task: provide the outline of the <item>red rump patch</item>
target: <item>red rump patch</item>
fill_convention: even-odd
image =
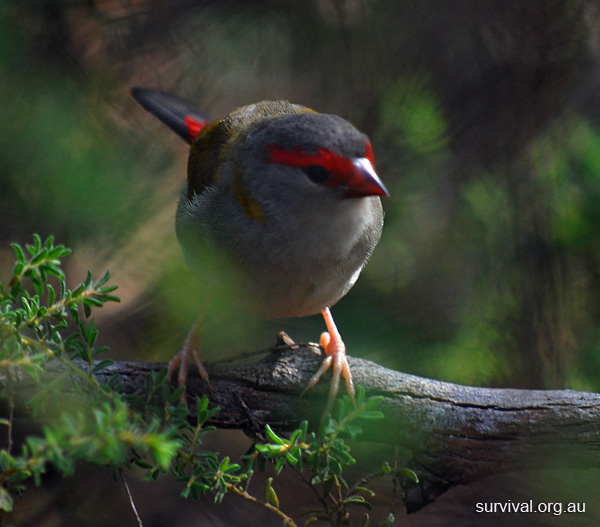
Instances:
[[[208,123],[206,122],[199,121],[190,116],[186,116],[184,119],[184,125],[187,127],[190,138],[193,140],[206,125]]]
[[[267,161],[271,163],[281,164],[285,164],[290,166],[305,167],[312,165],[319,165],[329,171],[333,176],[338,175],[351,174],[355,168],[352,160],[342,156],[333,151],[323,148],[317,148],[315,153],[309,153],[299,148],[295,148],[291,150],[286,150],[277,145],[268,145],[266,149],[270,157]],[[374,168],[374,158],[370,142],[367,142],[364,155],[371,162]],[[339,179],[334,177],[332,185],[339,183]]]

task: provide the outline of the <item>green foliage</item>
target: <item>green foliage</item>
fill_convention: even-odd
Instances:
[[[191,426],[184,417],[177,425],[185,439],[185,446],[179,453],[172,469],[179,482],[185,485],[180,496],[198,498],[202,493],[213,493],[215,503],[219,504],[228,493],[236,495],[266,508],[281,518],[286,526],[297,525],[291,517],[281,509],[273,477],[267,478],[262,500],[249,493],[248,489],[255,471],[264,471],[269,463],[274,466],[277,475],[287,467],[299,473],[301,482],[313,489],[319,497],[320,508],[308,511],[304,525],[320,520],[336,526],[350,518],[353,505],[371,511],[372,506],[368,500],[376,494],[365,486],[375,477],[387,477],[399,480],[407,477],[416,481],[416,475],[408,469],[393,469],[386,463],[376,472],[352,485],[344,478],[344,469],[356,463],[343,437],[354,438],[362,432],[356,421],[362,419],[381,419],[384,415],[376,409],[381,399],[377,397],[365,399],[365,390],[359,386],[357,390],[356,407],[346,395],[339,401],[335,419],[330,415],[318,432],[309,430],[308,422],[304,420],[296,430],[285,434],[276,432],[267,424],[264,429],[265,437],[254,445],[239,463],[233,463],[228,457],[220,458],[217,453],[203,451],[199,448],[204,434],[213,429],[205,424],[219,409],[208,409],[208,399],[197,399],[197,423]],[[161,472],[155,468],[149,471],[148,478],[153,480]],[[384,525],[393,525],[393,515],[389,515]],[[368,511],[364,516],[364,521],[368,522]]]
[[[8,285],[0,284],[0,370],[3,374],[0,395],[13,408],[17,396],[16,383],[27,377],[35,381],[36,388],[26,403],[34,414],[43,415],[45,424],[40,436],[28,437],[18,454],[12,452],[12,418],[0,421],[8,429],[8,448],[0,452],[0,510],[10,511],[12,507],[11,492],[22,491],[24,482],[31,477],[37,485],[50,464],[63,474],[71,474],[77,461],[82,460],[102,465],[128,465],[134,451],[140,457],[147,457],[153,465],[166,470],[176,454],[181,442],[173,437],[173,430],[162,425],[158,419],[147,420],[135,412],[109,386],[100,384],[93,375],[110,365],[111,361],[92,362],[105,348],[96,346],[97,331],[93,322],[86,322],[92,309],[119,299],[112,294],[116,287],[108,284],[110,272],[95,281],[89,272],[84,282],[73,289],[67,288],[60,261],[71,253],[63,245],[55,245],[52,236],[44,242],[35,234],[33,244],[25,247],[13,243],[16,260]],[[64,374],[51,376],[44,374],[51,360],[62,363]]]
[[[16,260],[8,287],[0,286],[0,342],[2,346],[0,365],[20,370],[37,379],[45,361],[56,357],[66,364],[70,364],[69,359],[82,358],[91,366],[87,376],[92,380],[91,360],[101,352],[104,348],[95,348],[94,344],[98,333],[92,322],[88,327],[82,320],[79,309],[83,308],[85,317],[89,317],[92,307],[102,307],[104,303],[118,301],[117,297],[111,294],[117,287],[106,285],[110,277],[109,271],[95,283],[90,272],[85,281],[73,290],[67,289],[64,274],[60,267],[61,259],[69,255],[70,250],[61,245],[54,246],[52,236],[43,243],[38,235],[34,235],[34,245],[26,246],[26,251],[17,244],[13,244]],[[62,336],[70,319],[76,324],[79,331],[66,338]],[[57,279],[58,287],[52,285],[49,281],[50,275]]]
[[[393,470],[386,462],[378,472],[350,485],[344,471],[356,462],[344,437],[355,438],[363,430],[355,423],[361,419],[381,419],[384,415],[376,409],[381,398],[366,399],[364,389],[358,386],[355,405],[347,395],[338,402],[335,417],[328,416],[318,431],[310,431],[306,421],[291,433],[283,434],[266,425],[263,440],[256,442],[239,463],[201,448],[204,435],[213,430],[207,423],[219,410],[210,407],[207,397],[197,399],[194,422],[186,405],[179,402],[183,388],[174,390],[166,380],[166,370],[148,375],[143,393],[123,395],[115,383],[101,384],[94,375],[112,365],[112,361],[97,359],[106,348],[96,345],[98,331],[89,317],[93,309],[118,300],[114,293],[116,286],[108,284],[110,272],[95,281],[89,272],[83,283],[70,290],[60,263],[71,251],[50,238],[44,242],[35,234],[33,244],[25,247],[13,243],[16,261],[8,285],[0,284],[0,398],[8,402],[9,416],[0,420],[0,428],[7,431],[7,448],[0,450],[0,511],[12,511],[14,492],[22,492],[30,479],[38,486],[50,466],[63,475],[72,475],[80,461],[112,467],[115,474],[135,464],[147,471],[147,480],[154,480],[169,470],[183,486],[182,497],[198,498],[201,494],[212,493],[217,504],[229,493],[265,507],[280,517],[287,526],[297,525],[281,508],[274,478],[267,478],[262,500],[248,492],[253,474],[272,464],[277,475],[286,468],[296,471],[304,483],[318,494],[319,508],[308,512],[305,524],[323,520],[337,526],[348,520],[355,507],[366,509],[364,524],[368,524],[373,492],[365,486],[374,477],[404,478],[417,476],[405,469]],[[17,402],[43,418],[44,425],[38,435],[27,437],[17,449],[12,443],[13,411]],[[27,400],[18,399],[23,379],[29,379]],[[390,514],[384,525],[392,525],[394,516]]]
[[[357,462],[351,454],[349,445],[345,442],[344,437],[355,439],[363,430],[354,422],[361,419],[383,419],[383,413],[376,409],[381,400],[380,396],[365,399],[365,389],[359,385],[356,396],[356,406],[347,395],[339,400],[335,417],[328,416],[318,432],[309,432],[307,421],[302,422],[299,428],[285,438],[273,431],[269,425],[265,426],[266,441],[255,446],[255,453],[251,457],[263,456],[274,463],[276,473],[280,473],[287,465],[301,475],[301,479],[316,492],[319,497],[320,508],[308,512],[305,525],[317,521],[327,521],[332,525],[339,525],[347,521],[351,513],[349,509],[354,505],[369,511],[373,508],[369,500],[376,494],[365,486],[371,480],[376,477],[387,476],[395,478],[409,477],[416,481],[416,476],[412,471],[405,469],[393,471],[387,462],[380,470],[354,484],[350,484],[344,476],[345,469]],[[265,490],[265,501],[278,508],[278,501],[270,478]],[[384,525],[392,525],[394,516],[390,515]],[[368,525],[369,517],[368,512],[364,514],[364,525]]]
[[[414,77],[410,78],[401,78],[393,84],[388,87],[382,101],[382,106],[386,109],[382,114],[382,131],[391,136],[400,144],[408,146],[418,152],[424,154],[433,152],[441,147],[445,146],[447,125],[434,92],[429,89],[426,81]]]

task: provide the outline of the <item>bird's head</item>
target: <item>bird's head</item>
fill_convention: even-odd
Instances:
[[[387,189],[377,174],[371,144],[366,136],[345,120],[337,116],[317,113],[303,107],[286,103],[291,107],[289,113],[264,116],[239,126],[239,131],[228,144],[222,156],[225,161],[223,169],[229,176],[233,191],[239,201],[251,215],[257,216],[258,206],[269,208],[274,202],[278,203],[277,210],[281,212],[281,204],[297,211],[306,208],[306,202],[325,207],[335,203],[357,198],[388,195]],[[258,103],[263,105],[284,103]]]

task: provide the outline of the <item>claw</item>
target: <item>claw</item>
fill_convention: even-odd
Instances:
[[[213,389],[208,373],[204,365],[197,339],[197,333],[201,317],[200,315],[193,324],[180,349],[168,363],[167,372],[167,376],[170,380],[177,368],[178,370],[177,381],[179,386],[186,386],[189,369],[189,359],[192,358],[197,368],[202,379]],[[182,394],[182,400],[185,400],[185,390]]]
[[[325,351],[326,356],[319,368],[311,378],[302,394],[315,386],[329,368],[333,366],[332,377],[327,403],[325,408],[324,415],[330,413],[336,396],[339,390],[340,377],[343,377],[345,382],[347,391],[354,404],[355,402],[355,392],[353,384],[351,372],[347,361],[345,345],[332,317],[330,310],[327,308],[322,312],[328,331],[321,334],[320,344]]]

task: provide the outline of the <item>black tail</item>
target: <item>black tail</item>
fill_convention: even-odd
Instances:
[[[212,121],[209,115],[190,102],[177,96],[162,91],[137,87],[131,89],[131,94],[141,105],[145,109],[151,113],[168,126],[190,144],[196,136],[205,125]]]

